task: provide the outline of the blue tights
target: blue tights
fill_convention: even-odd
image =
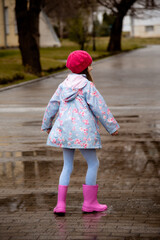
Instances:
[[[96,155],[96,150],[94,149],[80,149],[80,151],[85,159],[86,159],[88,166],[85,182],[86,185],[96,185],[97,174],[99,166],[99,161]],[[63,167],[59,180],[59,185],[63,185],[68,186],[70,181],[70,176],[73,170],[73,166],[74,156],[75,149],[73,149],[63,148],[63,155],[64,163]]]

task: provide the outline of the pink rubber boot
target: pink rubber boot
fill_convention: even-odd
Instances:
[[[55,213],[65,213],[66,211],[66,198],[67,194],[68,186],[60,185],[58,187],[58,199],[57,204],[53,211]]]
[[[82,208],[82,211],[87,212],[91,212],[95,211],[99,212],[104,211],[107,209],[107,205],[101,204],[100,205],[98,201],[97,201],[98,185],[84,185],[83,183],[83,192],[84,200]]]

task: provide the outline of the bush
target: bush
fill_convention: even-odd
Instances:
[[[3,84],[11,83],[18,80],[23,80],[24,79],[24,75],[20,73],[17,73],[15,74],[11,77],[8,76],[4,77],[0,77],[0,84],[4,85]]]
[[[110,35],[111,29],[115,19],[115,16],[111,14],[109,15],[108,16],[105,12],[103,15],[103,22],[99,25],[97,29],[98,33],[97,36],[108,36]]]
[[[59,71],[63,69],[67,69],[66,68],[65,64],[64,66],[60,66],[53,68],[52,67],[42,71],[48,73],[50,74],[53,73],[57,71]]]
[[[84,46],[88,41],[88,27],[86,17],[82,16],[82,14],[80,14],[75,17],[68,20],[68,24],[69,38],[70,40],[79,44],[81,50],[84,50]]]

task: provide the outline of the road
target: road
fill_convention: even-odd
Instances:
[[[0,240],[47,239],[73,240],[88,239],[101,240],[106,239],[121,240],[132,239],[137,240],[160,239],[160,109],[160,70],[159,66],[160,52],[160,46],[157,45],[113,56],[93,63],[93,77],[97,88],[103,96],[120,126],[119,135],[114,137],[109,135],[101,125],[100,129],[103,148],[97,151],[100,164],[97,181],[99,188],[98,196],[99,202],[108,205],[108,210],[101,213],[82,214],[81,209],[83,200],[82,189],[82,184],[84,184],[87,165],[80,152],[76,150],[73,172],[71,176],[67,199],[67,214],[62,217],[57,216],[52,213],[52,209],[56,205],[58,181],[63,164],[61,149],[46,146],[47,135],[40,130],[42,119],[46,105],[59,84],[67,77],[68,71],[64,71],[44,80],[0,92],[0,200]]]

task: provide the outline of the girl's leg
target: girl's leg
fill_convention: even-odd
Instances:
[[[80,149],[80,150],[82,154],[86,160],[88,165],[88,168],[86,176],[86,185],[96,185],[97,174],[99,166],[99,161],[96,155],[96,149]]]
[[[63,169],[60,176],[59,181],[59,185],[63,185],[68,186],[70,181],[70,176],[73,170],[73,165],[74,155],[75,149],[73,149],[63,148],[63,156],[64,162]]]
[[[75,149],[71,149],[63,148],[63,154],[64,162],[63,169],[62,171],[59,179],[58,194],[57,204],[53,211],[53,212],[58,214],[61,213],[65,213],[66,211],[66,199],[68,187],[70,180],[70,176],[72,172],[73,168],[73,164],[74,154]]]
[[[82,211],[87,212],[91,212],[96,211],[100,212],[103,211],[107,209],[107,205],[103,204],[99,204],[98,199],[97,201],[98,186],[96,183],[97,174],[99,165],[99,161],[96,155],[96,150],[94,149],[83,149],[81,150],[80,150],[86,160],[88,164],[88,168],[86,176],[86,184],[83,184],[83,192],[84,200],[82,208]]]

